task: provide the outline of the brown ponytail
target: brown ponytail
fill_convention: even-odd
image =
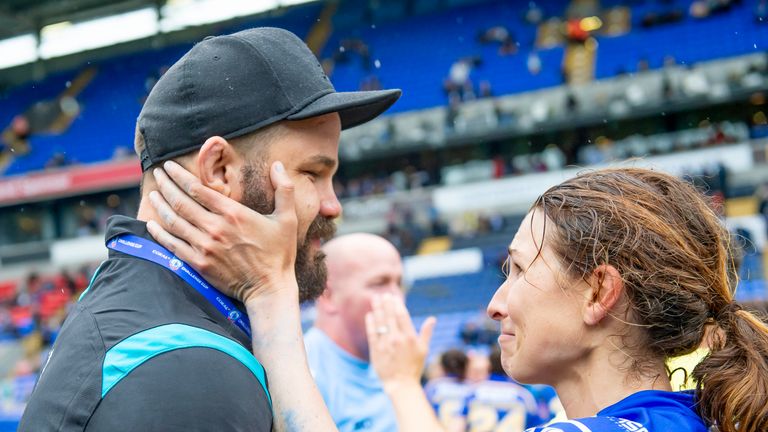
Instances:
[[[693,370],[693,377],[698,381],[697,386],[700,414],[709,422],[718,426],[720,432],[749,432],[768,431],[768,326],[754,315],[732,303],[722,308],[716,315],[716,323],[720,331],[715,333],[710,345],[710,354]]]
[[[635,347],[627,347],[635,353],[633,369],[644,373],[644,365],[693,352],[704,340],[708,328],[715,324],[710,354],[695,368],[693,376],[698,379],[697,408],[704,419],[719,427],[720,432],[768,432],[768,327],[749,312],[739,309],[733,302],[733,288],[737,281],[728,232],[703,195],[690,184],[671,175],[645,169],[625,168],[585,172],[546,191],[534,204],[532,210],[542,210],[553,226],[552,247],[571,277],[585,278],[600,264],[609,264],[616,268],[622,277],[629,306],[628,316],[645,331],[645,340]]]

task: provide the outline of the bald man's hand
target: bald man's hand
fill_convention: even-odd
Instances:
[[[271,295],[292,296],[298,301],[294,265],[296,257],[297,221],[292,183],[280,161],[271,166],[270,175],[275,194],[275,211],[269,215],[262,215],[202,184],[199,179],[175,162],[169,161],[152,171],[160,191],[151,192],[149,198],[159,217],[159,221],[149,221],[146,226],[151,235],[161,244],[201,273],[203,277],[224,293],[245,302],[254,297]]]

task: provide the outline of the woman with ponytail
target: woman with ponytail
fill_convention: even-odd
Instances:
[[[488,307],[491,317],[501,322],[502,361],[508,374],[519,381],[553,384],[571,421],[548,430],[639,431],[704,431],[713,424],[722,432],[768,432],[768,327],[753,315],[742,309],[732,300],[736,269],[732,268],[728,231],[700,193],[688,183],[667,174],[641,169],[611,169],[584,173],[548,190],[536,201],[509,247],[509,274]],[[693,393],[672,393],[665,364],[666,359],[694,352],[709,333],[710,354],[692,372],[699,386]]]
[[[713,425],[721,432],[768,432],[768,326],[732,301],[736,279],[730,253],[728,232],[702,195],[688,183],[666,174],[644,169],[611,169],[587,172],[549,189],[535,202],[509,246],[507,277],[488,305],[488,316],[500,322],[502,361],[506,374],[524,384],[550,384],[556,389],[569,419],[529,430],[539,432],[705,432]],[[406,330],[379,335],[369,331],[371,358],[386,388],[413,395],[405,389],[419,384],[414,378],[386,372],[409,369],[386,363],[403,362],[424,346],[405,325],[398,326]],[[690,392],[672,392],[666,360],[695,351],[704,342],[710,352],[692,372],[699,388]],[[380,307],[376,304],[368,325],[374,329],[389,322],[387,310],[404,310],[400,305]],[[399,403],[396,393],[391,394],[400,419],[417,418],[413,402]]]

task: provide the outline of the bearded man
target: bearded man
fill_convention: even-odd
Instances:
[[[336,92],[312,53],[300,39],[283,29],[259,28],[207,39],[197,44],[163,75],[148,97],[136,123],[135,146],[143,171],[141,205],[136,219],[119,215],[109,219],[105,238],[110,257],[99,267],[90,285],[65,322],[22,419],[20,431],[212,431],[271,431],[273,424],[272,402],[264,368],[251,352],[251,327],[243,304],[219,292],[210,269],[196,268],[196,262],[185,262],[155,242],[146,227],[166,217],[151,204],[158,199],[157,166],[177,162],[208,187],[265,215],[275,210],[275,178],[290,178],[296,205],[297,235],[296,276],[302,301],[318,297],[325,285],[326,271],[320,244],[334,234],[334,220],[342,210],[331,183],[337,167],[340,130],[374,119],[398,99],[400,90],[345,93]],[[215,234],[212,224],[185,227]]]

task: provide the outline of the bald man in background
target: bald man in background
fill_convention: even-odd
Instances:
[[[334,420],[341,432],[354,431],[397,431],[397,425],[394,409],[369,361],[368,341],[366,335],[365,316],[371,309],[371,303],[375,295],[389,294],[403,299],[404,295],[402,287],[403,268],[401,258],[396,248],[384,238],[370,234],[358,233],[338,237],[323,245],[328,273],[325,292],[316,301],[317,316],[313,327],[306,332],[305,341],[310,369]]]

